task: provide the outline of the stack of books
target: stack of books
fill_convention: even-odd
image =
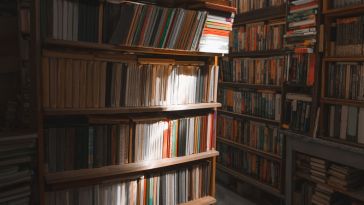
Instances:
[[[328,125],[329,137],[348,141],[356,143],[364,144],[364,130],[363,126],[364,120],[364,108],[355,107],[351,106],[343,105],[344,106],[338,105],[330,105],[329,110]]]
[[[328,177],[327,173],[329,165],[327,161],[325,160],[313,157],[310,157],[310,177],[315,181],[319,182],[326,185]]]
[[[29,135],[22,135],[2,137],[0,135],[0,204],[31,204],[31,195],[33,183],[34,167],[34,159],[36,152],[35,150],[36,146],[36,134],[31,134]]]
[[[204,52],[225,53],[229,53],[229,40],[230,32],[232,31],[233,19],[234,18],[229,18],[208,14],[206,19],[205,26],[203,30],[199,45],[199,51]]]
[[[314,190],[311,201],[313,205],[325,205],[338,204],[336,203],[337,201],[334,192],[331,188],[325,185],[321,184],[317,184]]]
[[[132,180],[120,182],[105,182],[101,184],[91,186],[74,188],[60,191],[50,192],[46,194],[46,205],[59,204],[103,204],[108,205],[131,204],[158,204],[175,205],[198,199],[208,195],[210,188],[211,167],[210,162],[202,162],[189,168],[181,168],[178,170],[164,172],[159,174],[145,175]]]
[[[346,190],[350,191],[355,190],[363,186],[363,180],[364,180],[362,171],[352,168],[336,164],[332,164],[329,168],[328,172],[329,176],[328,180],[328,184],[341,190]]]
[[[291,93],[287,93],[285,103],[284,101],[285,108],[285,112],[283,116],[283,121],[282,126],[284,129],[288,129],[296,131],[303,132],[307,133],[310,129],[311,121],[311,109],[312,97],[308,95]]]
[[[364,16],[355,16],[352,17],[337,18],[335,23],[332,24],[332,30],[333,30],[330,44],[331,50],[331,55],[336,56],[360,56],[364,53],[363,49],[364,31]]]
[[[145,118],[121,119],[110,119],[90,118],[88,123],[78,122],[73,122],[69,124],[53,126],[50,124],[48,128],[44,130],[46,142],[46,161],[49,172],[56,172],[100,167],[104,166],[125,164],[149,160],[156,160],[175,157],[185,156],[208,151],[215,147],[214,114],[207,114],[209,115],[190,117],[166,119],[168,118],[152,119]]]

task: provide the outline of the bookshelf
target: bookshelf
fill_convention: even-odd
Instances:
[[[146,180],[150,183],[158,182],[171,174],[183,175],[190,169],[190,177],[200,171],[203,190],[198,190],[192,184],[190,188],[200,192],[195,196],[182,199],[177,204],[216,204],[215,193],[216,158],[219,153],[215,150],[216,139],[215,135],[216,109],[222,105],[216,101],[218,77],[217,60],[224,52],[204,52],[197,49],[184,49],[182,43],[172,47],[172,39],[166,39],[170,44],[163,47],[137,43],[126,44],[120,43],[109,43],[106,31],[112,20],[116,21],[120,18],[112,19],[106,11],[110,7],[122,9],[125,4],[130,7],[136,6],[133,2],[140,2],[140,8],[155,9],[157,4],[160,10],[175,12],[185,11],[185,22],[190,21],[193,28],[192,18],[212,15],[223,16],[228,24],[235,10],[227,1],[218,0],[200,1],[179,0],[173,1],[157,1],[105,2],[74,4],[70,1],[65,1],[69,8],[89,8],[90,19],[98,26],[90,26],[80,17],[78,29],[67,25],[71,19],[62,19],[64,24],[59,26],[58,17],[47,11],[57,7],[56,1],[44,3],[40,0],[36,0],[35,6],[38,17],[37,26],[40,37],[38,62],[42,65],[39,74],[41,81],[40,85],[38,131],[39,136],[38,147],[39,186],[40,191],[39,204],[52,204],[53,197],[62,197],[62,193],[82,194],[82,189],[100,189],[116,186],[133,186]],[[161,139],[163,150],[148,154],[134,148],[141,146],[149,146],[146,140],[153,140]],[[187,85],[195,83],[200,89],[188,91],[191,87],[177,88],[172,92],[164,95],[160,93],[171,91],[173,82],[179,81]],[[141,90],[132,92],[125,98],[127,92],[143,86],[150,91],[150,95]],[[146,24],[138,16],[131,29],[140,24],[140,28]],[[84,95],[91,96],[89,104],[77,101]],[[198,144],[191,143],[192,149],[186,137],[197,137]],[[78,167],[63,162],[65,158],[79,163]],[[180,34],[180,40],[184,42],[193,37]],[[67,144],[71,146],[70,151],[64,155],[58,150],[65,150]],[[127,75],[122,72],[130,72],[130,76],[122,80],[118,74]],[[75,154],[72,150],[72,146],[79,146],[79,153]],[[69,141],[74,134],[79,135],[75,142]],[[110,81],[104,81],[104,74],[111,76]],[[165,78],[175,69],[174,77]],[[166,32],[176,32],[162,25]],[[202,34],[204,41],[208,42],[208,35]],[[54,92],[59,94],[62,98],[53,98]],[[93,31],[89,34],[84,33],[84,28]],[[206,27],[204,22],[198,28],[202,30]],[[158,80],[161,86],[152,84]],[[139,37],[134,33],[129,32],[135,38]],[[59,77],[53,78],[52,71]],[[144,185],[137,186],[144,191]],[[154,24],[150,24],[147,29],[151,29]],[[122,143],[119,148],[114,143]],[[187,89],[189,94],[182,95]],[[135,140],[144,140],[138,144]],[[77,30],[79,37],[74,36]],[[172,29],[178,28],[176,23]],[[62,13],[70,11],[63,9]],[[141,38],[139,42],[147,40]],[[200,131],[193,131],[199,127]]]
[[[219,159],[217,166],[218,170],[229,175],[233,180],[237,179],[254,187],[275,198],[277,203],[282,203],[285,197],[283,188],[284,176],[284,140],[278,131],[281,124],[281,103],[279,100],[283,91],[283,75],[285,67],[285,58],[287,51],[283,46],[283,35],[285,32],[285,26],[284,19],[287,13],[286,4],[283,0],[282,4],[269,7],[250,10],[247,12],[237,14],[234,22],[233,33],[230,40],[230,53],[220,61],[221,72],[219,85],[222,108],[218,109],[219,121],[221,131],[227,129],[232,131],[217,136],[217,140],[219,144],[230,147],[226,150],[221,147]],[[244,173],[242,166],[246,159],[240,159],[241,163],[225,165],[226,160],[232,160],[228,156],[236,155],[235,151],[240,152],[248,153],[253,157],[258,157],[264,163],[274,163],[279,171],[277,177],[278,183],[274,185],[268,183],[257,177]],[[259,134],[255,133],[259,139],[253,138],[253,130],[249,134],[249,126],[255,126],[254,122],[257,125],[256,132],[260,129],[272,130],[275,134],[267,134],[268,139],[280,139],[283,141],[270,141],[273,144],[281,145],[282,157],[279,153],[268,152],[267,148],[259,148],[250,143],[257,141],[261,142],[265,141],[259,137]],[[236,35],[240,38],[249,32],[254,36],[258,29],[263,27],[270,32],[267,36],[271,36],[276,35],[275,40],[267,38],[265,42],[258,42],[262,45],[267,42],[267,46],[263,48],[244,47],[240,42],[245,40],[233,36]],[[255,104],[262,104],[262,112],[267,113],[273,111],[274,117],[261,115],[260,111],[256,113],[248,111],[249,105],[244,108],[237,106],[240,102],[236,103],[232,103],[234,100],[242,98],[241,104],[244,106],[249,103],[248,99],[254,99]],[[250,76],[259,76],[259,72],[275,73],[276,75],[270,79],[259,80],[259,77],[251,78]],[[243,137],[243,131],[240,133],[243,129],[248,132],[245,136],[249,139],[247,143],[239,142]],[[243,1],[233,1],[233,5],[237,6],[239,11],[239,4],[244,5]],[[227,154],[226,157],[224,152],[229,151],[234,148],[234,153]],[[243,71],[244,66],[253,68],[254,69]],[[257,71],[260,65],[264,65],[262,71]],[[228,94],[227,90],[232,90],[234,94]],[[278,42],[277,44],[268,44],[273,41]],[[252,3],[252,1],[246,1],[245,4]],[[264,106],[267,106],[267,110],[263,111]],[[265,174],[261,173],[257,173],[258,176]],[[236,68],[241,65],[241,70]],[[258,106],[251,109],[259,109]],[[263,105],[266,102],[270,103],[266,105]],[[251,32],[246,30],[251,28]],[[254,96],[259,96],[255,100]]]
[[[363,54],[354,48],[362,45],[356,45],[360,37],[349,37],[355,40],[351,51],[344,48],[349,44],[340,40],[343,36],[347,39],[349,35],[347,28],[355,23],[355,21],[343,22],[349,18],[356,20],[362,13],[364,5],[353,2],[347,2],[352,4],[342,5],[333,5],[337,3],[323,0],[323,26],[325,30],[324,53],[321,76],[322,85],[321,86],[321,114],[319,138],[336,143],[359,147],[363,148],[363,142],[362,138],[363,133],[359,127],[362,122],[359,122],[363,105],[361,98],[361,87],[362,81],[360,77],[355,82],[355,76],[360,76],[360,67],[363,61]],[[340,118],[340,122],[335,126],[340,128],[334,130],[333,122]],[[344,118],[348,110],[353,111],[358,110],[346,116],[349,118]],[[334,86],[337,86],[336,93],[331,92]],[[345,82],[340,78],[345,75]],[[337,31],[338,28],[342,28],[342,32]],[[358,116],[354,121],[350,121],[354,117]],[[334,85],[333,78],[337,78]],[[345,128],[349,125],[354,125],[349,128]],[[349,71],[354,73],[349,74]]]

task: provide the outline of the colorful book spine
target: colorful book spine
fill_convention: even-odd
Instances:
[[[312,112],[312,97],[308,95],[289,93],[287,93],[285,103],[284,101],[285,113],[283,114],[283,118],[282,127],[285,129],[289,129],[295,131],[306,133],[310,131],[312,116],[311,118]]]

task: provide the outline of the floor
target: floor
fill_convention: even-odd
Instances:
[[[216,187],[216,191],[217,205],[256,205],[256,204],[251,202],[235,193],[225,188],[219,184],[217,184]]]

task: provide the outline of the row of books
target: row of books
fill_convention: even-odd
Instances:
[[[36,134],[30,134],[28,135],[23,135],[0,137],[0,174],[1,172],[0,181],[0,204],[31,204],[31,195],[34,179],[33,181],[34,171],[34,159],[36,152],[35,153],[36,145]]]
[[[218,101],[222,103],[222,110],[229,111],[240,114],[245,114],[265,118],[274,120],[279,121],[281,113],[281,94],[269,91],[261,91],[243,90],[241,91],[229,89],[223,89],[219,89]]]
[[[270,126],[266,124],[247,120],[243,120],[225,115],[221,114],[218,116],[217,131],[217,136],[237,143],[247,145],[251,147],[265,152],[270,153],[277,155],[282,155],[283,147],[283,135],[278,133],[278,127]]]
[[[286,98],[284,104],[285,110],[284,110],[282,126],[283,128],[306,133],[310,131],[312,114],[312,97],[308,95],[291,93],[287,93]]]
[[[331,8],[343,8],[351,6],[360,5],[364,3],[364,1],[362,0],[333,0],[329,3],[331,3]]]
[[[357,107],[344,105],[330,105],[328,109],[328,133],[327,133],[329,137],[348,141],[356,143],[364,144],[364,130],[363,126],[364,120],[364,108]]]
[[[308,86],[310,87],[314,85],[315,81],[316,58],[316,55],[312,53],[292,53],[288,56],[286,68],[284,75],[284,81],[290,84],[294,84],[299,85]]]
[[[108,2],[105,6],[105,8],[103,41],[107,43],[131,46],[138,46],[164,48],[190,50],[197,50],[202,32],[207,16],[207,12],[203,11],[199,11],[187,10],[179,8],[166,8],[153,5],[130,2]]]
[[[206,19],[205,26],[203,30],[199,45],[199,51],[203,52],[224,53],[229,53],[229,37],[232,30],[233,21],[234,19],[230,17],[231,18],[222,17],[214,15],[208,14]]]
[[[285,31],[285,20],[272,20],[267,23],[263,22],[259,22],[255,23],[247,24],[244,26],[234,27],[231,34],[230,43],[232,52],[244,52],[261,51],[278,50],[283,48],[283,35]]]
[[[209,67],[190,65],[139,64],[135,63],[111,62],[92,60],[83,60],[67,58],[62,58],[44,57],[42,69],[43,97],[43,108],[109,108],[130,107],[153,106],[161,106],[213,102],[215,97],[215,79],[218,72],[218,67],[212,66]]]
[[[44,18],[46,23],[48,36],[57,39],[77,41],[98,42],[99,38],[99,17],[100,13],[98,0],[52,0],[48,1],[45,1],[42,3],[45,7],[44,11],[46,11]]]
[[[232,6],[236,7],[238,13],[243,13],[260,9],[267,8],[275,7],[283,5],[286,1],[287,0],[233,0],[232,2]]]
[[[314,48],[317,42],[316,36],[317,30],[316,32],[317,19],[316,14],[317,16],[317,10],[319,6],[317,0],[308,0],[304,1],[300,0],[294,0],[289,2],[289,13],[287,17],[287,21],[288,27],[287,32],[285,36],[286,40],[286,48],[294,50],[299,53],[313,53]]]
[[[358,100],[364,100],[364,66],[362,63],[348,62],[342,62],[338,63],[330,63],[327,71],[327,80],[326,85],[327,90],[326,92],[328,97],[347,99]]]
[[[44,131],[46,138],[46,155],[47,171],[54,172],[101,167],[103,166],[116,165],[167,158],[185,156],[198,153],[205,152],[214,148],[215,137],[214,130],[214,114],[211,114],[203,116],[189,117],[173,119],[133,119],[131,123],[130,120],[89,118],[89,123],[76,122],[72,124],[56,127],[51,125]]]
[[[286,58],[283,56],[276,56],[278,57],[262,58],[234,58],[233,63],[221,62],[220,67],[222,75],[221,77],[224,82],[235,82],[251,84],[268,85],[274,85],[278,86],[282,84],[283,72],[285,69],[285,62]]]
[[[217,148],[220,152],[218,159],[218,163],[226,167],[237,171],[245,175],[252,177],[261,182],[276,188],[280,188],[280,167],[279,163],[274,162],[256,155],[234,148],[222,143],[217,143]]]
[[[363,40],[364,30],[364,16],[355,16],[353,17],[337,18],[336,21],[332,25],[332,33],[330,47],[331,45],[331,55],[338,56],[359,56],[364,54],[364,48],[363,44],[364,44]]]
[[[112,182],[107,182],[100,184],[91,186],[69,189],[60,191],[50,192],[46,193],[46,205],[68,204],[72,205],[81,204],[99,205],[103,204],[112,205],[124,205],[129,204],[134,205],[138,204],[159,205],[175,205],[198,199],[209,195],[210,191],[210,186],[211,167],[209,162],[202,162],[189,168],[182,168],[172,171],[166,171],[159,174],[147,175],[136,178],[128,181]]]

